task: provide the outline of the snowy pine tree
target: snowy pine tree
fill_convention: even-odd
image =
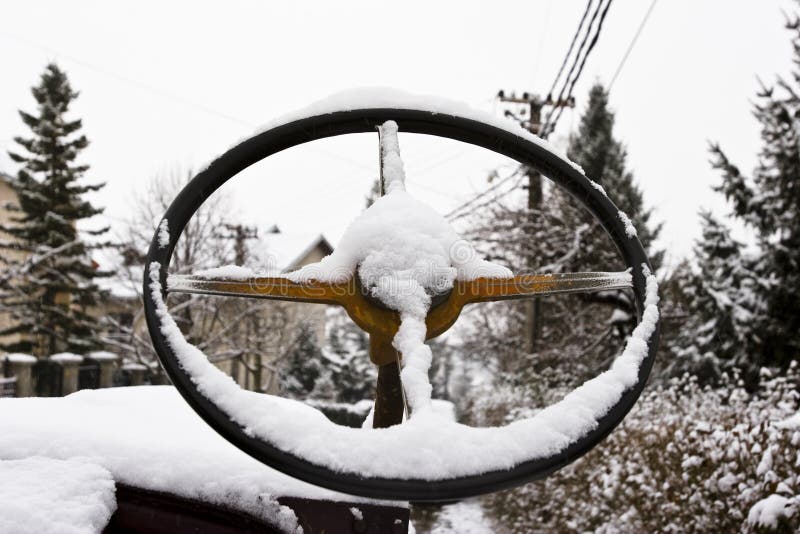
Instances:
[[[344,311],[336,309],[329,315],[328,330],[328,344],[323,351],[327,357],[328,373],[335,390],[335,401],[345,403],[355,403],[361,400],[373,398],[377,379],[377,371],[369,356],[369,340],[368,335],[357,327],[349,318]]]
[[[302,400],[308,398],[314,390],[318,380],[324,374],[322,353],[316,341],[312,325],[307,322],[301,322],[298,327],[295,340],[282,361],[282,365],[280,369],[281,389],[288,397]]]
[[[734,215],[756,232],[759,259],[753,269],[758,276],[757,297],[764,300],[764,312],[751,318],[751,327],[755,328],[760,339],[760,347],[751,353],[751,364],[785,367],[800,354],[800,150],[800,69],[797,69],[790,80],[780,79],[776,88],[763,88],[759,93],[754,113],[761,126],[762,145],[757,165],[750,178],[745,177],[718,145],[712,145],[713,166],[722,173],[722,184],[716,189],[723,194],[732,206]],[[794,35],[792,40],[796,65],[800,64],[800,17],[787,25]]]
[[[680,347],[672,364],[675,369],[671,374],[677,374],[687,370],[705,381],[718,379],[722,367],[734,366],[749,370],[751,376],[759,370],[751,356],[759,344],[756,319],[761,311],[757,275],[753,272],[754,260],[745,254],[743,244],[733,238],[729,229],[706,211],[701,213],[702,235],[694,249],[697,271],[687,273],[679,281],[680,289],[686,301],[687,320],[682,326],[683,333],[678,333]]]
[[[87,185],[81,181],[89,166],[75,162],[89,142],[81,132],[81,120],[67,118],[70,106],[79,94],[71,88],[65,73],[53,63],[46,67],[38,85],[31,89],[38,106],[37,115],[20,111],[21,119],[31,131],[30,137],[15,137],[22,151],[8,153],[21,167],[11,184],[18,197],[18,205],[9,207],[15,214],[11,224],[0,227],[12,239],[0,243],[0,248],[12,253],[2,255],[5,270],[0,295],[0,306],[10,317],[11,326],[0,331],[0,337],[17,335],[19,339],[2,346],[6,350],[46,355],[61,351],[69,351],[81,354],[101,347],[98,320],[89,316],[89,310],[97,303],[101,293],[94,279],[105,274],[98,271],[89,255],[90,248],[79,235],[76,223],[103,212],[83,197],[86,193],[99,190],[104,184]],[[87,234],[98,236],[109,229],[103,228]]]
[[[652,225],[652,210],[645,207],[642,192],[626,164],[627,152],[622,142],[615,138],[613,132],[615,118],[608,106],[608,94],[602,85],[598,83],[591,88],[586,109],[580,120],[578,131],[571,139],[567,153],[569,158],[582,167],[589,178],[602,186],[614,203],[627,214],[636,228],[638,237],[647,252],[654,269],[658,269],[662,262],[664,251],[654,249],[653,243],[660,233],[662,224]],[[563,191],[555,190],[562,219],[575,228],[586,230],[576,236],[572,251],[568,253],[563,269],[567,271],[620,271],[624,266],[616,248],[598,222]],[[609,342],[603,344],[608,358],[614,356],[621,347],[622,342],[635,323],[635,309],[630,292],[617,291],[611,292],[589,293],[571,297],[577,307],[587,304],[600,304],[611,309],[608,322],[610,329],[605,332],[610,338]]]
[[[533,376],[540,380],[544,370],[560,366],[566,358],[573,363],[554,379],[560,385],[567,379],[580,382],[602,370],[618,352],[636,317],[631,295],[622,291],[606,291],[600,293],[546,297],[541,299],[542,327],[540,342],[533,355],[524,355],[525,308],[523,304],[505,303],[482,306],[486,313],[476,312],[475,330],[465,336],[465,349],[479,361],[494,362],[494,373],[508,378],[512,383],[529,384]],[[546,183],[541,208],[533,214],[521,200],[510,196],[476,211],[476,226],[471,236],[482,243],[482,250],[491,259],[521,270],[527,265],[539,272],[615,271],[625,267],[613,243],[597,221],[568,194],[552,184]],[[608,105],[607,93],[599,84],[591,89],[588,102],[577,132],[570,140],[568,156],[584,168],[590,178],[603,185],[609,196],[633,221],[644,246],[656,267],[661,261],[662,253],[652,248],[661,227],[651,224],[651,211],[645,208],[642,193],[626,165],[626,149],[613,135],[614,116]]]
[[[614,114],[608,107],[608,94],[601,84],[595,84],[590,91],[587,107],[581,118],[577,134],[570,139],[568,157],[583,168],[588,177],[602,186],[617,206],[627,214],[637,229],[637,234],[656,269],[660,266],[664,251],[653,250],[652,244],[661,231],[661,224],[653,226],[651,220],[652,210],[645,208],[641,189],[636,183],[632,174],[626,167],[627,152],[624,145],[613,136]],[[567,196],[559,191],[565,210],[573,210],[569,218],[587,225],[591,228],[582,237],[580,250],[573,261],[574,268],[586,269],[609,270],[618,268],[620,263],[619,255],[600,225],[584,210],[571,201],[565,202]]]

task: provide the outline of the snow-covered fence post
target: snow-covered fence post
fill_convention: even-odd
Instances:
[[[16,378],[15,393],[15,397],[29,397],[34,395],[32,377],[32,366],[36,363],[37,359],[33,356],[26,354],[15,353],[10,354],[5,357],[6,364],[10,375]]]
[[[88,357],[97,362],[99,366],[99,371],[98,388],[108,388],[113,386],[113,377],[116,366],[119,359],[118,355],[114,353],[106,351],[97,351],[95,352],[89,353]]]
[[[61,395],[65,396],[78,390],[79,367],[83,360],[82,356],[71,353],[61,353],[50,356],[50,360],[59,364],[62,369]]]
[[[123,364],[122,370],[127,372],[130,378],[129,383],[130,386],[139,386],[144,384],[144,380],[147,369],[147,367],[142,364],[134,362]]]

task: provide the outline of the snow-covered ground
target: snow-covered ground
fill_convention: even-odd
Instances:
[[[451,505],[443,506],[434,526],[431,530],[429,534],[496,534],[496,529],[484,514],[484,512],[478,500],[466,500]]]
[[[116,508],[114,479],[108,470],[85,458],[58,460],[38,456],[17,460],[0,460],[0,532],[7,534],[93,534],[99,532],[105,527]]]
[[[36,519],[45,509],[47,515],[54,514],[62,498],[69,495],[76,515],[60,516],[74,525],[93,525],[103,517],[107,520],[114,508],[112,476],[115,482],[235,508],[276,523],[291,526],[292,512],[275,501],[275,497],[290,496],[358,503],[368,500],[338,493],[307,484],[274,471],[240,451],[217,434],[198,417],[172,386],[144,386],[81,391],[63,398],[0,399],[0,532],[18,532],[11,528],[3,528],[3,519],[38,525],[46,532],[44,519]],[[40,502],[51,499],[55,502],[46,506]],[[56,527],[52,532],[70,532]],[[73,531],[94,532],[98,529]]]

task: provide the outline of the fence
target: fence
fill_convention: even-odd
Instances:
[[[0,377],[0,398],[7,397],[15,397],[17,377],[6,378]]]

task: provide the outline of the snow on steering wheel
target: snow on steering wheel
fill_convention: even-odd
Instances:
[[[156,352],[177,389],[206,422],[237,447],[271,467],[308,482],[342,492],[376,498],[428,501],[450,500],[499,490],[545,476],[588,452],[620,423],[640,395],[652,366],[658,339],[657,285],[644,250],[628,218],[614,206],[601,187],[584,176],[580,169],[517,125],[456,104],[384,92],[360,92],[332,98],[279,121],[220,156],[190,182],[169,207],[151,243],[145,269],[145,313]],[[558,402],[530,417],[501,427],[475,428],[447,421],[431,410],[431,389],[427,372],[433,355],[424,340],[438,336],[454,324],[464,306],[477,302],[529,298],[546,294],[616,289],[633,288],[639,323],[610,369],[583,384]],[[321,261],[289,274],[261,274],[220,270],[181,276],[167,274],[172,252],[185,225],[208,196],[243,169],[280,151],[315,139],[378,130],[380,141],[382,197],[351,224],[334,252]],[[435,135],[487,148],[537,169],[575,197],[597,218],[620,252],[629,270],[614,273],[514,274],[506,268],[483,260],[453,231],[444,218],[406,193],[397,131]],[[296,401],[244,391],[185,339],[167,310],[165,299],[171,291],[341,305],[356,324],[370,335],[370,358],[380,369],[372,428],[354,429],[335,425],[315,409]],[[391,378],[399,367],[402,386]]]

